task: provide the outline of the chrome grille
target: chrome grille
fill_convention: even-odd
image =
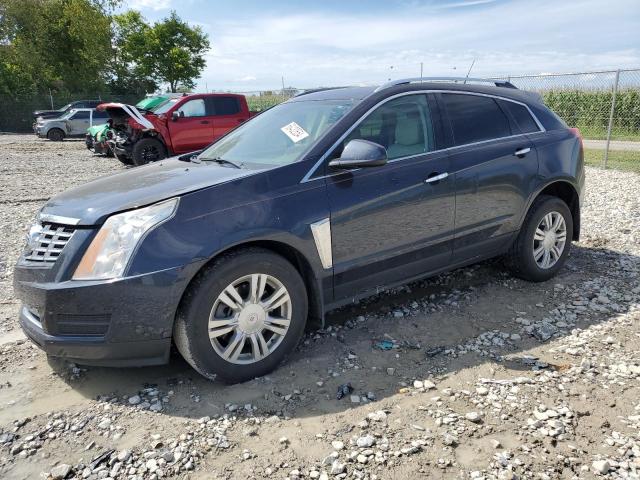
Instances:
[[[27,244],[24,251],[23,260],[28,263],[52,264],[57,260],[64,247],[75,232],[75,228],[67,225],[51,224],[46,224],[42,225],[36,224],[31,229],[28,236]]]

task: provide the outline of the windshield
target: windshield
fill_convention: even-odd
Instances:
[[[156,114],[160,114],[165,113],[173,107],[181,98],[182,97],[177,97],[179,98],[173,98],[167,99],[169,100],[164,103],[163,103],[152,111]]]
[[[224,159],[238,164],[253,163],[277,166],[293,163],[306,153],[315,142],[334,124],[352,108],[354,100],[324,100],[322,101],[299,101],[280,104],[266,111],[242,126],[233,131],[201,153],[199,159],[203,160]]]
[[[60,108],[59,111],[65,111],[71,108],[72,107],[72,103],[70,103]]]

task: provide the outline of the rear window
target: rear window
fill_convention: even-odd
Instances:
[[[451,122],[454,138],[456,145],[461,145],[504,137],[512,135],[510,124],[507,117],[493,98],[475,95],[459,94],[441,94]]]
[[[540,129],[526,107],[516,103],[508,101],[501,101],[501,105],[512,115],[515,120],[517,125],[522,133],[527,133],[538,132]]]
[[[237,98],[233,97],[213,97],[212,100],[214,115],[231,115],[236,114],[240,112],[240,107]]]

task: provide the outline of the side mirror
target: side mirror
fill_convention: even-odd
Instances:
[[[180,113],[178,111],[174,111],[173,113],[172,111],[172,121],[177,121],[180,117]]]
[[[387,151],[383,146],[370,141],[359,139],[353,139],[345,147],[340,158],[332,160],[329,164],[330,167],[340,169],[347,169],[373,167],[382,166],[387,163]]]

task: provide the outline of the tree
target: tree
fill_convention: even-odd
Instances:
[[[144,56],[141,62],[142,68],[158,81],[168,83],[171,91],[176,93],[178,86],[194,88],[196,78],[200,75],[206,64],[204,55],[210,48],[208,37],[199,26],[191,27],[179,18],[174,10],[168,18],[153,25],[147,33],[146,48]]]
[[[109,82],[111,92],[121,94],[134,92],[139,93],[146,93],[155,91],[158,86],[152,75],[151,69],[145,59],[147,52],[147,41],[151,27],[146,22],[144,18],[138,11],[131,10],[113,17],[112,36],[113,55],[110,71],[111,78]]]
[[[109,10],[119,4],[119,0],[0,0],[0,87],[5,94],[15,91],[17,81],[22,91],[44,91],[50,88],[71,91],[97,91],[104,87],[105,73],[111,53]]]

